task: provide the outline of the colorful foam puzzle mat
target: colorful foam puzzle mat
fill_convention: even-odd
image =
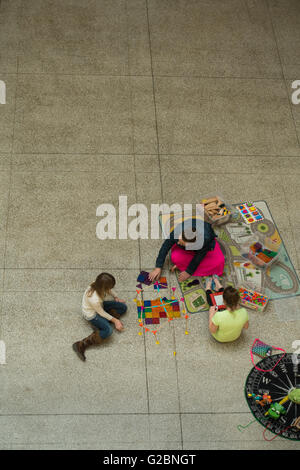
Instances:
[[[252,203],[262,215],[263,219],[250,224],[246,223],[237,208],[240,204],[233,205],[234,210],[228,223],[214,227],[217,238],[225,257],[225,267],[224,272],[220,280],[223,286],[231,285],[237,287],[243,286],[264,294],[270,300],[282,299],[300,295],[300,282],[294,267],[285,246],[284,241],[276,226],[267,203],[263,201],[257,201]],[[205,289],[206,277],[192,277],[183,282],[178,282],[188,313],[198,313],[209,309],[206,299]],[[243,251],[242,246],[252,241],[254,236],[267,249],[278,252],[276,259],[269,267],[263,269],[251,263],[247,255]],[[170,224],[171,228],[182,222],[182,215],[173,215],[163,214],[159,217],[162,229]],[[177,280],[180,273],[176,272]]]
[[[153,300],[137,300],[137,310],[139,322],[140,321],[144,320],[146,325],[153,324],[160,324],[160,319],[165,318],[181,318],[180,305],[177,299],[169,299],[164,297],[162,298],[157,298]]]
[[[157,290],[163,289],[167,289],[168,286],[166,277],[161,277],[158,281],[158,282],[154,284],[154,289]]]

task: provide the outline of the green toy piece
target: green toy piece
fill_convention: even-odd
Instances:
[[[291,391],[290,392],[288,396],[289,400],[299,405],[300,403],[300,389],[296,389],[296,388]]]
[[[281,416],[286,414],[286,410],[283,406],[276,402],[272,404],[266,414],[267,415],[271,417],[273,419],[278,420]]]

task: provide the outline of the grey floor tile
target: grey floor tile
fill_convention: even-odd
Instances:
[[[0,79],[2,83],[1,84],[1,99],[2,97],[2,91],[4,91],[5,99],[5,104],[0,104],[0,150],[1,154],[8,153],[12,150],[14,127],[15,108],[16,92],[16,74],[7,74],[1,73]]]
[[[174,353],[175,348],[174,339],[174,331],[172,325],[168,324],[167,320],[161,320],[160,327],[156,337],[160,344],[156,344],[155,336],[151,332],[156,330],[159,325],[149,325],[150,332],[145,333],[146,345],[147,378],[149,398],[149,409],[150,413],[179,413],[179,402],[176,365]],[[161,439],[165,439],[162,435]]]
[[[164,154],[247,155],[280,155],[294,156],[299,155],[299,148],[284,80],[269,80],[267,86],[265,80],[218,79],[190,78],[169,78],[155,77],[155,89],[160,152]]]
[[[220,413],[216,414],[209,414],[182,415],[183,441],[183,449],[208,449],[212,450],[223,449],[262,449],[266,450],[293,449],[297,449],[300,444],[281,438],[277,438],[271,442],[265,442],[262,435],[264,428],[256,422],[252,424],[245,430],[241,432],[236,428],[240,424],[245,425],[252,421],[253,417],[251,413],[241,414]],[[271,435],[265,437],[268,438],[274,437],[273,433]],[[210,436],[209,440],[206,436]]]
[[[29,73],[71,73],[113,75],[136,74],[150,74],[150,62],[149,41],[146,26],[146,12],[144,3],[140,0],[119,0],[112,2],[105,0],[101,1],[93,0],[85,4],[75,0],[71,4],[66,3],[35,0],[23,8],[20,24],[23,39],[19,64],[19,71]]]
[[[4,170],[8,170],[10,169],[11,159],[11,155],[9,154],[1,154],[0,157],[0,171]]]
[[[0,435],[0,443],[1,449],[34,449],[38,450],[67,449],[131,450],[140,449],[151,450],[170,449],[181,449],[181,440],[178,422],[178,415],[171,416],[165,415],[150,416],[138,414],[128,415],[116,415],[80,416],[6,416],[0,417],[1,428]],[[82,433],[83,427],[85,430],[84,437]]]
[[[148,77],[129,77],[129,81],[131,89],[132,111],[133,129],[134,149],[134,153],[150,154],[157,153],[158,149],[155,116],[153,85],[152,78]]]
[[[178,380],[180,396],[180,406],[181,412],[215,412],[246,412],[248,408],[243,395],[244,382],[251,367],[249,352],[249,346],[252,337],[249,332],[244,333],[240,339],[231,344],[218,344],[211,336],[208,330],[208,312],[203,313],[189,319],[188,327],[189,335],[185,335],[185,320],[181,319],[175,322],[176,341],[177,351],[176,357],[178,372]],[[233,396],[241,398],[232,400]]]
[[[87,361],[81,362],[72,349],[72,343],[92,333],[90,325],[82,318],[79,304],[76,312],[73,307],[75,300],[71,294],[54,293],[27,295],[23,293],[5,294],[2,319],[2,336],[7,346],[7,366],[1,369],[1,381],[4,385],[1,403],[1,413],[22,413],[68,414],[85,413],[89,414],[100,413],[147,413],[147,396],[144,346],[137,333],[137,325],[124,318],[125,331],[121,332],[114,331],[113,335],[97,347],[90,348],[86,353]]]
[[[138,202],[146,205],[149,210],[151,209],[151,204],[162,204],[162,190],[161,183],[160,174],[156,172],[154,173],[141,173],[137,172],[136,176],[137,198]]]
[[[87,172],[94,171],[104,173],[121,173],[132,171],[134,171],[134,155],[118,155],[96,154],[12,154],[12,166],[13,170],[27,171],[31,170],[54,171],[52,172],[60,171],[79,172],[77,171]]]
[[[76,292],[83,293],[87,286],[96,279],[97,275],[105,270],[99,266],[99,269],[90,270],[88,269],[24,269],[5,269],[4,289],[6,292],[13,291],[67,292]],[[129,291],[135,291],[138,269],[125,270],[119,269],[114,269],[110,271],[116,279],[116,285],[115,290],[120,292]]]
[[[143,173],[150,172],[148,173],[160,172],[159,156],[157,154],[149,155],[145,155],[139,154],[141,155],[135,155],[135,168],[136,172]]]
[[[117,415],[111,415],[91,416],[87,415],[79,416],[18,416],[0,417],[1,423],[0,446],[4,445],[9,442],[14,446],[43,446],[53,443],[60,448],[65,447],[72,447],[73,444],[82,446],[79,448],[84,448],[92,443],[96,446],[101,446],[101,442],[110,442],[110,445],[117,448],[118,443],[128,446],[144,441],[149,441],[149,423],[148,416],[144,415]],[[84,436],[81,429],[85,429]]]
[[[151,62],[149,38],[148,27],[146,2],[143,0],[124,0],[127,15],[128,45],[128,67],[130,75],[151,75]]]
[[[174,414],[170,415],[161,413],[162,414],[153,414],[149,416],[150,430],[151,441],[158,441],[181,442],[181,435],[180,418],[178,414],[176,414],[174,409]]]
[[[300,76],[300,62],[298,53],[300,45],[300,29],[299,6],[297,0],[287,0],[283,2],[276,0],[269,0],[271,18],[274,25],[275,35],[277,40],[278,48],[283,69],[286,78],[295,79]]]
[[[8,212],[10,184],[10,174],[8,170],[0,171],[0,267],[4,267],[5,254],[7,237],[7,226]]]
[[[300,185],[299,178],[297,178],[297,174],[291,175],[282,175],[282,182],[287,203],[287,209],[291,225],[294,231],[296,241],[299,238],[297,229],[300,229],[300,213],[298,205],[298,199],[296,195],[298,194],[300,189]]]
[[[147,271],[151,271],[155,266],[156,259],[158,255],[159,251],[164,240],[162,239],[153,240],[149,239],[149,240],[139,240],[140,247],[140,251],[141,263],[142,268]],[[168,272],[169,267],[168,262],[168,258],[167,258],[164,266],[165,272]]]
[[[109,77],[58,75],[19,75],[15,133],[14,152],[22,153],[132,153],[132,132],[130,120],[130,91],[127,77]]]
[[[1,74],[6,72],[9,73],[16,73],[18,68],[18,64],[19,42],[21,38],[20,33],[19,20],[20,14],[21,0],[17,0],[13,2],[8,0],[2,0],[0,7],[0,45],[1,43],[0,52],[0,68]]]
[[[145,440],[141,440],[141,442],[128,442],[124,441],[114,442],[102,440],[100,443],[98,440],[83,443],[79,442],[65,443],[60,442],[47,444],[40,444],[36,445],[32,444],[8,445],[1,445],[1,450],[109,450],[111,451],[116,450],[181,450],[182,446],[181,442],[159,441],[154,442]]]
[[[97,154],[101,153],[126,154],[132,154],[135,148],[138,153],[152,153],[157,151],[156,144],[152,83],[150,79],[139,77],[114,77],[66,75],[19,75],[14,147],[14,153],[50,153]]]
[[[241,2],[237,0],[231,0],[224,3],[214,0],[209,2],[185,1],[169,1],[150,0],[149,5],[151,40],[154,73],[158,75],[173,75],[214,77],[277,78],[282,76],[275,40],[266,4],[258,1]]]
[[[21,172],[14,172],[11,191],[6,268],[82,268],[97,269],[97,267],[122,269],[137,268],[139,264],[138,253],[138,242],[134,240],[128,240],[110,239],[102,240],[97,237],[96,230],[97,225],[102,219],[96,216],[96,210],[99,205],[105,203],[111,203],[118,211],[119,194],[128,195],[128,206],[135,201],[134,176],[129,172],[125,178],[120,178],[118,174],[112,173],[104,174],[93,172],[86,173],[84,180],[81,173]],[[126,243],[126,253],[125,258],[123,251]]]
[[[299,145],[300,147],[300,107],[299,98],[300,100],[299,83],[297,87],[298,88],[292,87],[293,81],[291,80],[286,80],[288,92],[290,94],[291,104],[292,114],[294,119],[296,131],[297,131]],[[295,91],[297,91],[297,96],[296,96],[298,104],[294,104],[292,100],[294,97],[292,96]],[[297,77],[300,76],[300,70],[297,76]],[[300,64],[299,67],[300,69]]]
[[[14,295],[23,296],[29,305],[33,295],[36,300],[35,306],[33,312],[38,315],[48,314],[49,316],[59,308],[55,304],[55,299],[56,295],[60,298],[65,294],[68,301],[68,306],[65,310],[61,304],[60,307],[63,311],[68,312],[77,323],[79,336],[84,334],[89,331],[90,327],[88,323],[83,319],[81,306],[82,302],[83,290],[79,292],[65,291],[60,290],[46,291],[36,290],[20,291],[16,290],[12,292],[2,291],[5,292],[5,301],[0,312],[2,316],[13,316],[15,312]],[[136,290],[126,291],[122,290],[118,290],[119,297],[124,300],[128,308],[126,313],[122,320],[125,326],[130,325],[130,329],[135,326],[136,330],[137,335],[139,330],[137,323],[137,315],[136,306],[133,299],[136,298]],[[43,304],[43,292],[46,299],[47,297],[47,304]]]
[[[236,175],[243,174],[251,175],[251,178],[256,178],[258,173],[278,176],[283,174],[294,175],[300,173],[300,161],[298,157],[264,156],[249,156],[242,155],[238,156],[214,155],[209,156],[193,155],[160,155],[160,161],[161,169],[163,173],[208,173],[216,174],[216,169],[221,169],[222,174]]]
[[[174,449],[262,449],[267,450],[296,449],[299,444],[279,438],[270,443],[262,440],[263,427],[255,423],[241,433],[236,427],[253,419],[244,397],[244,383],[252,366],[249,350],[255,337],[290,352],[300,330],[300,320],[280,321],[274,300],[262,315],[249,310],[250,326],[234,344],[217,344],[208,331],[207,312],[190,317],[187,336],[184,318],[162,326],[158,333],[159,345],[151,331],[140,336],[135,302],[138,270],[152,270],[162,240],[99,240],[96,235],[98,205],[111,202],[118,209],[119,195],[128,195],[128,208],[134,203],[144,204],[150,214],[151,204],[196,203],[205,195],[219,194],[229,202],[266,200],[295,267],[300,275],[298,233],[300,226],[298,202],[300,162],[300,106],[290,104],[291,82],[299,78],[299,20],[297,0],[196,1],[121,0],[81,1],[35,0],[1,0],[0,5],[0,77],[7,85],[7,104],[0,106],[0,339],[6,343],[6,365],[0,367],[0,449]],[[81,317],[82,292],[101,270],[111,272],[117,279],[116,291],[128,304],[123,333],[116,332],[100,346],[87,351],[87,363],[82,363],[72,350],[72,343],[92,332],[89,324]],[[167,259],[163,273],[168,279],[167,297],[174,282]],[[158,297],[151,287],[144,298]]]

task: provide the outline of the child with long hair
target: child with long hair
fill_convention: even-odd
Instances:
[[[213,306],[210,298],[212,282],[212,278],[208,279],[206,287],[207,300],[210,306],[209,313],[209,331],[216,340],[220,342],[230,342],[235,340],[240,337],[243,329],[248,329],[249,325],[248,314],[246,309],[240,306],[240,298],[238,290],[231,286],[229,286],[224,289],[221,284],[217,276],[213,276],[217,292],[222,292],[224,305],[226,306],[226,310],[219,311]]]
[[[123,327],[120,317],[128,310],[124,300],[119,299],[114,290],[116,281],[112,275],[104,272],[98,275],[95,281],[85,290],[82,301],[82,312],[83,316],[91,325],[95,331],[90,335],[84,339],[73,344],[73,349],[82,361],[86,361],[85,351],[89,346],[99,344],[113,333],[112,323],[118,331],[122,331]],[[115,300],[107,300],[108,295]]]

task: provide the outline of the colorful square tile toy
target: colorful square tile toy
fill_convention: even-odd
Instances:
[[[238,206],[237,207],[237,208],[244,221],[248,224],[254,223],[259,221],[263,221],[264,217],[261,212],[254,204],[250,203],[244,203]]]

